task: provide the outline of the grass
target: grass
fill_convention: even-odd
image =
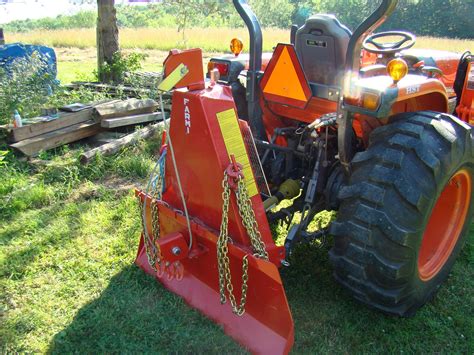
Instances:
[[[141,229],[133,186],[143,186],[158,149],[160,138],[156,137],[109,158],[99,158],[85,168],[77,162],[78,150],[66,147],[42,154],[41,158],[50,160],[50,164],[38,166],[19,161],[9,153],[6,166],[0,165],[0,305],[0,352],[8,353],[244,353],[244,349],[227,337],[219,326],[208,320],[133,265]],[[313,246],[297,248],[290,269],[283,269],[281,273],[295,323],[295,353],[474,353],[474,319],[472,294],[474,290],[474,223],[467,242],[447,281],[434,300],[421,309],[415,317],[408,319],[389,317],[365,307],[355,301],[333,280],[327,254],[329,245],[319,249]],[[95,49],[57,48],[60,77],[62,81],[87,79],[95,65]],[[145,64],[145,71],[159,67],[167,52],[146,50],[150,55]],[[458,45],[472,48],[472,42],[456,42],[445,44],[440,40],[433,47],[451,49]]]
[[[169,353],[240,353],[245,351],[225,335],[220,327],[208,320],[133,265],[141,227],[132,186],[143,186],[161,140],[157,137],[133,148],[129,148],[112,158],[99,158],[86,168],[77,163],[77,150],[60,149],[43,157],[51,160],[50,164],[38,167],[7,157],[8,163],[0,176],[0,257],[1,317],[0,340],[2,353],[33,352],[72,353],[146,353],[150,352]],[[310,246],[297,249],[291,268],[282,270],[282,276],[295,323],[296,342],[293,353],[408,353],[470,353],[474,352],[472,298],[474,287],[474,232],[470,233],[467,244],[447,281],[435,299],[420,310],[415,318],[405,319],[389,317],[356,303],[333,279],[327,253],[329,246],[320,249]]]
[[[63,84],[72,82],[73,81],[91,81],[95,80],[93,73],[97,66],[96,48],[88,48],[84,49],[76,48],[55,48],[58,61],[58,78]],[[124,53],[137,52],[145,54],[146,58],[143,62],[143,71],[161,71],[162,63],[169,53],[162,50],[124,49]],[[203,56],[205,64],[213,54],[205,52]]]
[[[229,41],[234,37],[244,38],[244,43],[248,44],[248,36],[245,29],[234,29],[218,28],[208,29],[196,28],[187,31],[188,41],[182,42],[182,34],[171,28],[153,29],[140,28],[142,29],[120,29],[120,45],[125,52],[141,52],[149,55],[144,62],[143,70],[150,71],[159,71],[162,63],[169,50],[174,48],[199,47],[205,51],[205,61],[214,53],[224,53],[229,51]],[[11,42],[19,42],[48,45],[54,47],[57,53],[59,78],[62,83],[69,83],[73,81],[90,81],[95,79],[92,73],[97,67],[95,43],[96,39],[95,31],[91,29],[79,29],[75,30],[60,30],[48,31],[44,30],[26,33],[9,33],[7,40]],[[463,52],[469,49],[472,51],[474,47],[474,41],[441,38],[419,37],[415,48],[425,48]],[[271,51],[276,43],[289,41],[288,31],[279,29],[265,29],[264,34],[264,51]]]
[[[229,43],[232,38],[241,37],[248,48],[248,33],[246,29],[240,28],[235,29],[225,28],[195,28],[186,30],[186,41],[183,41],[182,34],[177,32],[175,28],[161,28],[153,29],[147,28],[133,29],[125,28],[120,30],[120,44],[123,49],[147,49],[169,50],[175,48],[189,48],[198,47],[208,52],[229,52]],[[76,29],[72,30],[43,30],[26,33],[12,33],[7,36],[10,43],[18,41],[26,43],[43,44],[58,48],[66,48],[70,47],[84,49],[96,46],[96,34],[94,29]],[[474,40],[443,39],[427,37],[419,37],[417,47],[462,52],[474,48]],[[264,41],[263,46],[265,51],[271,51],[277,42],[289,42],[289,31],[281,29],[265,29],[263,35]]]

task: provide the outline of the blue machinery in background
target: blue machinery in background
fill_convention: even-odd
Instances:
[[[15,44],[0,45],[0,69],[4,69],[8,73],[10,68],[14,63],[18,59],[31,57],[36,52],[42,62],[45,64],[42,70],[46,73],[50,74],[51,79],[55,81],[57,74],[57,62],[56,55],[53,49],[45,46],[33,45],[18,43],[13,43]]]

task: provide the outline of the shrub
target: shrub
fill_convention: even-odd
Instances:
[[[121,52],[116,52],[113,56],[111,63],[106,63],[102,66],[100,70],[104,77],[109,78],[113,78],[115,82],[123,83],[127,72],[134,72],[140,70],[142,67],[142,62],[148,55],[140,53],[135,53],[125,54]]]
[[[38,52],[33,52],[32,55],[15,59],[8,67],[0,68],[0,124],[8,123],[16,109],[23,116],[27,116],[31,114],[37,113],[42,105],[47,102],[49,96],[55,89],[57,85],[55,79],[48,69],[48,65]]]

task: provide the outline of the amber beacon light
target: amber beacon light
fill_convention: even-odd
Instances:
[[[388,63],[387,67],[387,71],[390,76],[394,81],[395,84],[405,77],[408,73],[408,66],[406,62],[402,59],[400,58],[395,58]]]
[[[230,43],[230,49],[232,53],[236,56],[237,56],[242,52],[243,48],[243,43],[240,39],[236,38],[233,38]]]

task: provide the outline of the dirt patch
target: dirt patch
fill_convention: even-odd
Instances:
[[[99,199],[104,196],[111,196],[119,197],[124,196],[134,191],[137,186],[142,185],[139,183],[115,176],[110,176],[96,183],[88,182],[82,184],[73,190],[67,201],[71,202],[88,201],[90,200]]]
[[[116,176],[109,176],[100,182],[100,185],[110,190],[113,190],[118,193],[128,193],[128,192],[133,190],[140,185],[141,185],[141,182],[137,181],[133,181],[123,178]]]

